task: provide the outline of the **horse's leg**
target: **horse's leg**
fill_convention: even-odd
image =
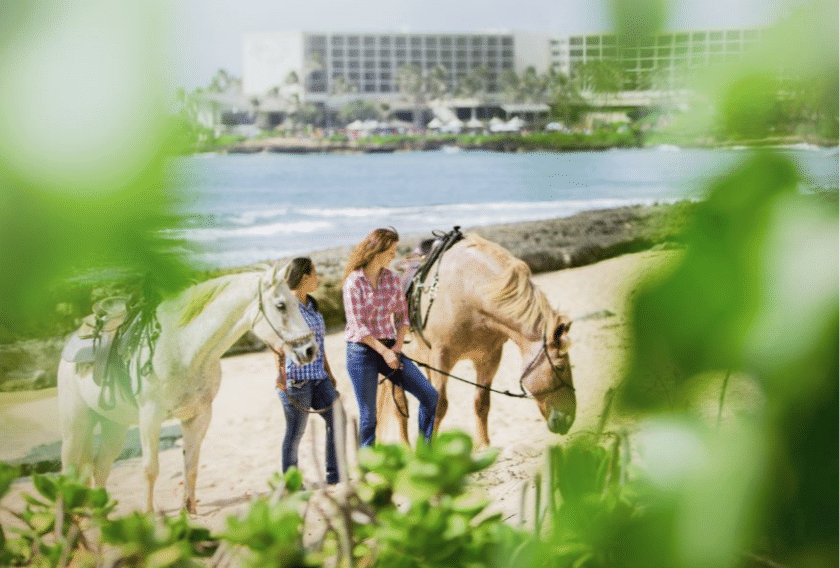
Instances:
[[[112,465],[114,461],[119,455],[122,450],[126,435],[127,430],[127,426],[112,421],[105,418],[100,418],[99,421],[101,425],[101,439],[94,466],[94,479],[96,484],[101,487],[105,487],[106,482]]]
[[[400,440],[408,445],[409,441],[408,434],[407,400],[403,389],[386,380],[381,382],[377,388],[377,439],[383,439],[385,433],[390,431],[388,429],[392,420],[396,421],[399,431]]]
[[[79,394],[77,382],[76,365],[62,360],[59,365],[57,382],[60,422],[62,436],[61,457],[63,473],[68,473],[71,468],[75,468],[77,475],[84,479],[92,478],[93,448],[93,432],[96,422],[94,414]]]
[[[429,366],[441,371],[443,373],[429,369],[429,380],[438,392],[439,396],[438,405],[435,419],[434,432],[438,432],[442,421],[448,409],[448,400],[446,390],[447,378],[446,374],[450,372],[456,361],[451,360],[449,354],[445,349],[436,347],[432,349],[429,355]]]
[[[154,489],[159,470],[159,460],[158,456],[162,419],[154,405],[146,405],[140,408],[139,419],[139,430],[142,455],[143,467],[147,482],[147,512],[154,512]]]
[[[184,448],[184,508],[191,514],[195,514],[197,510],[197,503],[195,495],[200,448],[211,420],[212,414],[212,406],[208,403],[199,413],[188,419],[181,420]]]
[[[481,449],[489,446],[488,419],[490,407],[490,391],[482,387],[489,387],[498,369],[502,355],[502,348],[490,350],[481,357],[474,358],[473,362],[476,370],[477,384],[482,386],[476,387],[474,406],[476,417],[476,432],[477,448]]]

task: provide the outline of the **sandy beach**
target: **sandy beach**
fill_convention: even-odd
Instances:
[[[197,489],[198,511],[195,521],[212,529],[223,529],[227,517],[235,514],[250,498],[268,492],[267,480],[280,469],[280,448],[286,422],[273,386],[276,373],[271,352],[260,352],[223,358],[223,383],[213,405],[213,417],[202,447]],[[594,428],[602,412],[604,394],[621,376],[627,352],[627,302],[643,278],[660,270],[679,253],[662,251],[628,254],[583,267],[539,274],[533,278],[555,307],[573,317],[571,359],[578,399],[578,416],[570,435]],[[500,451],[496,462],[473,480],[489,494],[492,509],[513,520],[518,513],[521,486],[542,466],[545,447],[564,439],[548,431],[534,401],[493,395],[489,423],[491,444]],[[9,461],[23,456],[31,447],[60,441],[55,389],[25,393],[0,393],[0,460]],[[110,495],[119,502],[118,514],[142,508],[146,490],[139,456],[116,462],[107,485]],[[155,497],[158,508],[171,515],[179,512],[183,487],[181,442],[178,438],[174,447],[160,451],[160,470]],[[323,467],[324,427],[320,417],[312,416],[300,447],[300,465],[307,483],[318,484]],[[473,387],[451,380],[448,387],[450,406],[442,427],[474,433]],[[326,353],[338,380],[342,403],[350,419],[357,419],[358,410],[345,367],[344,342],[341,333],[326,336]],[[508,342],[494,387],[516,390],[521,363],[518,351]],[[17,510],[21,492],[33,492],[30,479],[20,479],[3,503]],[[471,363],[460,362],[452,372],[469,380],[474,375]],[[411,437],[416,440],[416,401],[410,397]],[[396,440],[394,429],[385,428],[383,441]]]

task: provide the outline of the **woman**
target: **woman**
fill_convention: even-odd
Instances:
[[[375,443],[377,376],[381,374],[417,398],[420,404],[419,415],[419,430],[428,442],[432,434],[438,399],[437,391],[413,363],[402,356],[403,341],[409,326],[407,307],[400,278],[386,267],[394,260],[399,237],[394,229],[376,229],[354,248],[347,265],[343,289],[343,299],[347,324],[345,334],[347,345],[347,371],[353,385],[360,411],[360,442],[363,447]]]
[[[324,344],[325,326],[324,319],[318,310],[317,302],[310,294],[317,289],[319,278],[311,260],[307,258],[296,258],[288,266],[284,278],[298,299],[300,311],[315,336],[318,346],[318,353],[315,360],[305,365],[297,365],[286,358],[282,352],[278,354],[278,374],[276,382],[279,397],[283,405],[287,424],[282,451],[282,468],[284,472],[298,463],[298,449],[307,421],[310,407],[318,412],[326,423],[326,482],[333,485],[339,481],[333,433],[333,418],[331,406],[338,395],[335,389],[336,382],[325,355]]]

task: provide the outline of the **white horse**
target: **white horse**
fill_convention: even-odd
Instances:
[[[159,304],[155,312],[160,332],[147,336],[148,340],[128,357],[129,379],[120,387],[94,376],[94,363],[77,363],[61,360],[58,371],[58,393],[62,433],[62,466],[64,471],[73,466],[83,475],[91,476],[97,485],[104,486],[113,462],[121,451],[128,426],[139,424],[143,465],[148,485],[147,508],[154,511],[154,487],[158,473],[158,450],[162,421],[178,417],[182,426],[184,449],[184,506],[191,514],[196,511],[195,489],[200,446],[211,419],[211,404],[219,389],[221,377],[221,356],[245,333],[250,329],[275,351],[284,350],[293,361],[304,365],[313,359],[318,349],[312,334],[299,311],[297,300],[284,281],[281,269],[276,265],[265,270],[225,276],[198,284]],[[101,426],[101,439],[98,451],[94,448],[93,435],[96,424]]]

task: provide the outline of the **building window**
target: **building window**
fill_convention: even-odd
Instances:
[[[331,41],[332,45],[337,45],[335,46],[343,45],[344,43],[344,37],[342,36],[332,36]]]
[[[338,48],[332,50],[332,57],[335,58],[343,57],[344,52],[343,49]]]
[[[347,44],[350,46],[358,46],[359,44],[359,37],[357,36],[349,36],[347,40]]]
[[[399,50],[396,50],[395,54],[398,58],[402,58],[406,57],[406,50],[402,49],[397,49]]]
[[[391,38],[387,36],[382,36],[384,37],[380,37],[380,46],[385,47],[390,46],[391,42]]]
[[[364,68],[367,69],[372,69],[376,67],[375,61],[373,60],[366,60],[364,63]]]
[[[391,64],[390,61],[381,61],[380,64],[380,68],[383,69],[389,69],[391,68]]]
[[[400,46],[405,46],[406,44],[406,38],[401,36],[402,37],[396,37],[395,40],[395,45]]]
[[[582,37],[571,37],[570,40],[570,45],[578,46],[582,46],[584,42],[584,38]]]
[[[487,40],[487,44],[489,47],[493,47],[497,46],[498,42],[498,38],[494,37],[488,37]]]
[[[349,49],[347,52],[348,56],[354,58],[359,57],[360,51],[359,49]]]
[[[391,53],[390,49],[381,49],[379,53],[380,57],[384,58],[388,58],[390,57]]]
[[[437,56],[437,51],[434,49],[427,49],[426,52],[426,57],[429,58],[436,58]]]
[[[473,50],[471,54],[473,59],[481,59],[482,55],[482,51],[480,50]]]
[[[452,38],[448,37],[442,37],[440,41],[440,45],[443,47],[450,47],[452,44]]]
[[[456,41],[456,45],[459,47],[465,47],[467,44],[467,38],[462,36],[459,36]]]
[[[428,47],[436,47],[437,45],[437,38],[435,37],[429,36],[425,38],[425,46]]]
[[[336,69],[340,69],[344,67],[344,62],[340,60],[334,60],[332,63],[333,68]]]
[[[709,39],[712,41],[719,41],[723,39],[723,32],[721,31],[714,31],[709,33]]]
[[[364,86],[364,92],[368,93],[372,93],[376,92],[375,84],[370,83],[366,83]]]
[[[371,47],[375,46],[375,38],[372,36],[365,36],[364,39],[364,46],[367,47]]]
[[[480,37],[473,37],[471,43],[472,47],[477,47],[482,45],[482,38]]]
[[[348,61],[348,68],[353,69],[357,69],[359,66],[359,62],[356,60],[350,60],[352,61]]]
[[[312,36],[308,39],[311,46],[322,47],[326,46],[326,36],[317,35],[319,36]]]
[[[357,72],[352,72],[348,73],[348,79],[352,81],[358,81],[359,79],[359,73]]]
[[[598,58],[600,54],[600,50],[596,47],[597,48],[587,48],[586,53],[587,57],[592,58]]]
[[[364,75],[364,79],[367,81],[372,81],[376,79],[376,74],[373,72],[366,72]]]
[[[441,51],[441,58],[446,59],[450,59],[452,56],[452,52],[449,50],[445,50]]]
[[[382,81],[390,81],[391,79],[391,73],[387,72],[383,72],[379,74],[379,79]]]
[[[387,93],[387,92],[391,92],[391,86],[388,84],[381,84],[380,87],[380,92]]]
[[[503,38],[502,39],[502,45],[505,46],[513,46],[513,38],[509,37],[505,37]]]
[[[364,52],[364,56],[367,58],[371,58],[375,57],[375,53],[376,53],[375,49],[365,49]]]
[[[411,46],[414,47],[418,47],[422,46],[422,38],[418,36],[412,36],[411,39]]]

